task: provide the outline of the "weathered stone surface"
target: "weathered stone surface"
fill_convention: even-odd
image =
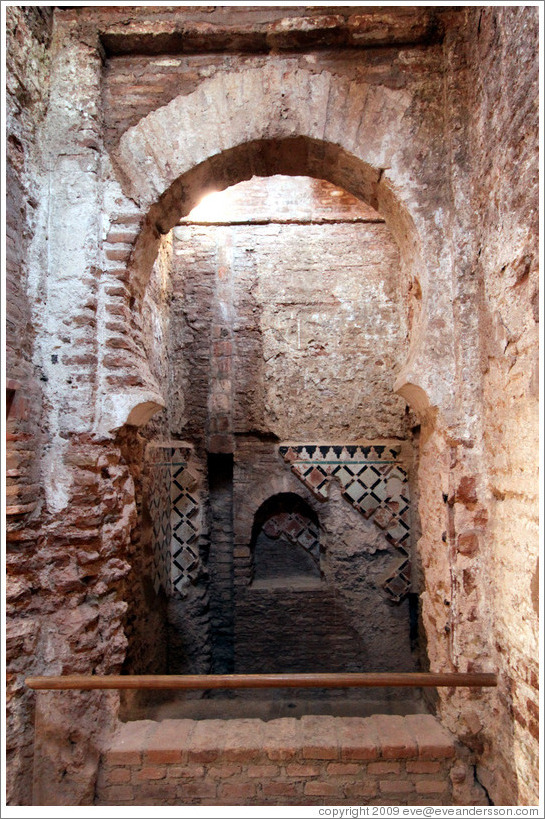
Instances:
[[[191,777],[165,770],[168,762],[146,763],[145,773],[106,772],[100,797],[108,804],[154,803],[163,782],[163,803],[271,800],[387,799],[480,804],[483,796],[472,769],[496,805],[536,804],[538,792],[537,346],[539,313],[537,253],[538,13],[535,7],[344,9],[232,7],[11,7],[7,9],[6,339],[7,343],[8,803],[19,806],[30,801],[34,698],[23,683],[29,673],[157,672],[166,668],[168,601],[152,585],[152,539],[146,499],[145,445],[182,434],[194,437],[203,491],[207,491],[207,453],[233,460],[234,491],[217,482],[199,544],[204,569],[187,606],[206,631],[207,594],[211,589],[213,630],[227,646],[236,587],[247,582],[254,511],[274,493],[298,491],[288,471],[256,468],[258,453],[270,467],[277,437],[392,436],[420,443],[411,474],[412,528],[419,536],[412,584],[420,597],[421,661],[434,670],[498,670],[497,691],[441,690],[437,697],[440,717],[465,746],[450,781],[429,770],[392,784],[393,771],[334,791],[333,782],[271,781],[267,793],[252,782],[203,783],[203,762],[196,762]],[[320,202],[320,224],[303,224],[309,213],[297,203],[298,224],[223,224],[212,242],[208,225],[185,225],[167,234],[205,193],[273,173],[324,179],[375,207],[384,222],[328,221]],[[38,724],[35,802],[77,805],[91,802],[100,744],[111,728],[118,701],[74,692]],[[382,564],[381,530],[351,521],[340,498],[323,522],[326,581],[336,585],[355,630],[361,601],[370,609]],[[295,750],[281,741],[282,727],[272,725],[259,764],[282,764]],[[392,646],[407,638],[408,617],[385,612]],[[172,286],[182,268],[188,285],[182,306]],[[283,237],[286,266],[271,262]],[[340,757],[323,765],[353,762],[331,738]],[[177,257],[181,234],[192,238]]]
[[[273,434],[282,440],[308,439],[318,428],[320,440],[405,436],[404,401],[392,393],[393,381],[406,355],[406,289],[398,272],[398,253],[385,226],[379,223],[279,224],[271,220],[269,224],[232,227],[178,227],[175,232],[174,295],[171,358],[175,388],[170,405],[174,428],[184,435],[197,432],[199,414],[202,428],[221,412],[220,394],[231,394],[234,407],[234,429],[238,434],[254,429]],[[222,362],[233,369],[225,377],[216,371]],[[223,347],[209,345],[210,333],[222,341]],[[226,339],[231,339],[232,349],[225,355]],[[225,201],[226,214],[237,204]],[[201,394],[209,383],[210,399]],[[206,407],[215,400],[218,412]],[[213,314],[222,310],[223,318],[219,321]],[[248,202],[248,213],[256,212]]]

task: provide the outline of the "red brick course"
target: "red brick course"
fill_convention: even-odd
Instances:
[[[465,769],[464,763],[456,759],[456,747],[451,736],[433,716],[417,715],[412,717],[385,716],[356,719],[316,716],[263,722],[259,720],[166,720],[162,723],[136,722],[123,724],[102,756],[95,805],[135,804],[142,805],[270,805],[371,804],[375,805],[452,804],[451,769]]]

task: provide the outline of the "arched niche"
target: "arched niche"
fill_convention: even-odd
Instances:
[[[295,493],[279,493],[267,499],[255,513],[250,544],[251,561],[249,575],[253,585],[269,581],[278,583],[295,581],[311,583],[319,583],[321,578],[320,563],[320,527],[317,514],[305,500]]]
[[[254,176],[269,177],[278,174],[295,177],[302,175],[317,179],[324,179],[380,210],[384,198],[380,191],[380,174],[367,163],[336,146],[308,137],[299,135],[282,139],[256,140],[227,149],[195,166],[173,182],[150,207],[136,239],[127,268],[127,284],[130,289],[131,313],[137,315],[146,293],[151,271],[166,237],[181,218],[190,212],[206,193],[225,189],[241,181],[250,179]],[[244,595],[237,588],[235,596],[235,645],[239,647],[242,624],[251,623],[251,618],[246,616]],[[312,590],[319,608],[333,592],[327,583],[320,584],[320,578],[316,573],[315,578],[323,588]],[[234,570],[237,586],[241,581],[244,558],[235,555]],[[251,571],[246,578],[246,590],[250,593],[263,593],[252,582]],[[242,551],[248,543],[246,536],[243,541],[235,539],[235,545]],[[291,577],[290,588],[295,595],[300,590]],[[407,214],[408,234],[415,235]],[[401,276],[407,276],[407,263],[402,264]],[[345,621],[345,614],[339,611],[339,621]],[[251,550],[255,565],[255,541]],[[345,624],[344,633],[350,632],[349,624]],[[398,212],[403,215],[403,208],[397,203]],[[267,487],[268,491],[262,498],[275,489]],[[234,655],[239,658],[238,647]],[[405,224],[402,217],[398,224]]]

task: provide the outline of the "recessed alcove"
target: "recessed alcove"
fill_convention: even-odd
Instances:
[[[539,342],[538,9],[525,5],[344,8],[240,6],[41,6],[9,4],[6,13],[6,731],[6,800],[9,805],[266,804],[533,805],[538,801],[539,641],[536,569],[539,548],[537,351]],[[118,725],[119,695],[84,690],[32,693],[29,675],[89,675],[93,686],[121,672],[124,684],[139,684],[138,675],[229,673],[258,662],[263,668],[302,667],[313,658],[318,671],[332,663],[374,671],[496,672],[497,688],[437,687],[436,704],[446,737],[435,721],[382,715],[407,704],[398,689],[374,704],[370,723],[355,728],[356,711],[372,705],[349,691],[307,699],[281,690],[274,696],[195,693],[168,703],[149,703],[142,720]],[[256,511],[282,493],[300,496],[319,522],[319,574],[270,516],[268,542],[252,537]],[[157,721],[165,707],[200,709],[190,728]],[[255,766],[268,766],[264,781],[254,782]]]
[[[264,502],[255,516],[250,548],[252,555],[252,585],[254,589],[272,587],[310,587],[321,584],[322,576],[320,569],[320,530],[318,516],[303,499],[292,493],[280,493]]]
[[[206,656],[213,673],[415,670],[421,662],[414,608],[409,609],[411,551],[409,477],[414,474],[411,422],[404,401],[393,393],[393,380],[406,355],[410,294],[393,237],[378,211],[325,180],[277,175],[245,181],[205,197],[169,234],[152,272],[143,317],[150,329],[162,321],[165,333],[163,352],[152,345],[147,353],[169,385],[167,407],[149,429],[164,429],[175,449],[183,435],[192,454],[172,455],[171,519],[166,506],[154,530],[168,534],[154,548],[166,556],[176,553],[175,566],[192,565],[184,580],[179,574],[170,586],[168,672],[202,673]],[[418,696],[409,693],[346,691],[195,692],[181,696],[160,695],[147,705],[162,714],[215,714],[213,702],[228,702],[230,716],[329,713],[404,712],[424,708]],[[302,452],[302,466],[290,465],[282,439],[307,441],[289,452]],[[161,281],[168,287],[168,319],[161,319]],[[192,486],[190,512],[180,488]],[[151,714],[133,704],[124,716]],[[189,533],[187,545],[180,541],[182,531]]]

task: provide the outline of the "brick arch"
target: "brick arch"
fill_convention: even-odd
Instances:
[[[409,181],[396,171],[404,159],[398,155],[411,141],[411,134],[404,133],[403,118],[412,100],[406,91],[349,80],[326,71],[315,72],[288,61],[284,66],[270,65],[229,73],[220,73],[202,82],[192,94],[181,95],[147,115],[124,133],[112,155],[124,192],[147,214],[146,222],[164,233],[177,222],[209,188],[219,189],[225,176],[225,188],[257,174],[282,173],[318,177],[337,184],[378,209],[393,232],[408,270],[414,268],[424,289],[427,279],[417,231],[409,205],[420,180]],[[238,151],[242,161],[238,167],[233,162]],[[300,138],[298,146],[289,141]]]
[[[427,311],[437,300],[429,298],[429,277],[418,224],[423,210],[415,198],[416,182],[406,179],[398,167],[403,160],[400,146],[410,141],[410,136],[400,139],[403,117],[410,101],[404,91],[346,80],[324,71],[319,73],[297,67],[264,66],[230,74],[221,74],[203,82],[195,92],[179,97],[149,114],[124,134],[111,158],[125,194],[138,205],[141,217],[131,248],[127,276],[137,308],[144,291],[162,238],[209,190],[220,190],[252,177],[276,174],[303,175],[324,179],[341,187],[376,208],[383,215],[399,247],[404,273],[415,281],[422,300],[419,326],[413,328],[409,358],[394,387],[420,415],[427,412],[431,403],[437,405],[444,397],[429,379],[429,367],[419,365],[419,359],[425,356]],[[125,423],[144,423],[164,404],[150,374],[146,372],[142,391],[133,390],[130,396],[119,396],[116,413],[104,408],[97,426],[111,430]]]
[[[233,147],[209,158],[175,180],[150,207],[135,244],[129,266],[132,285],[137,294],[142,294],[147,284],[153,263],[156,257],[161,237],[169,232],[183,216],[187,215],[207,192],[222,190],[254,176],[266,177],[278,174],[293,176],[307,176],[326,180],[344,189],[378,209],[377,185],[380,173],[338,147],[299,135],[280,140],[276,139],[257,140]]]
[[[378,87],[338,77],[327,71],[317,72],[298,67],[295,61],[282,66],[271,64],[258,68],[250,68],[234,73],[221,73],[202,82],[193,93],[179,96],[164,106],[152,112],[123,134],[112,158],[124,177],[126,191],[146,212],[177,179],[205,161],[234,147],[262,140],[281,141],[298,135],[339,147],[363,161],[379,175],[381,168],[389,167],[392,157],[390,131],[399,129],[402,118],[409,104],[409,97],[405,91]]]

